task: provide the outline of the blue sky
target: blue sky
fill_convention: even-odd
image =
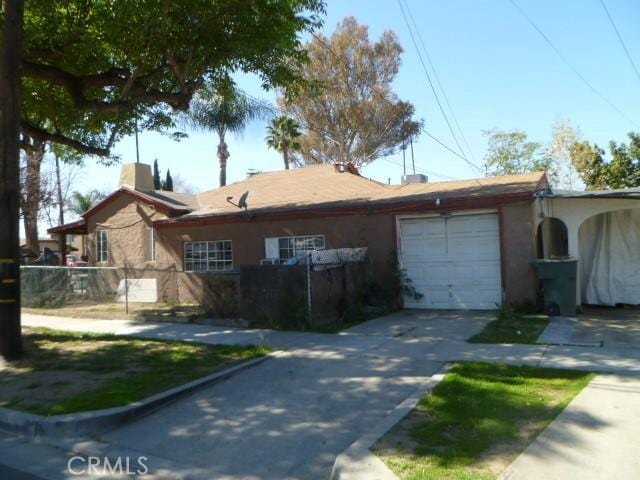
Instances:
[[[631,119],[627,120],[589,89],[553,51],[508,0],[407,0],[442,84],[472,152],[467,156],[481,164],[487,143],[482,131],[494,128],[525,130],[534,141],[547,142],[555,119],[569,118],[586,139],[604,146],[610,139],[625,140],[627,131],[640,130],[640,82],[624,54],[599,0],[516,0],[569,61],[592,85]],[[350,15],[369,27],[370,38],[377,39],[386,28],[395,31],[404,49],[401,69],[394,88],[401,99],[411,101],[430,132],[451,147],[455,145],[429,87],[397,2],[393,0],[330,0],[323,33],[330,34],[341,19]],[[217,137],[213,134],[190,134],[190,138],[179,143],[153,133],[143,133],[140,137],[141,162],[150,163],[157,158],[163,170],[168,168],[199,191],[217,187],[218,167],[216,156]],[[228,183],[242,180],[249,168],[267,171],[281,168],[282,158],[264,145],[265,123],[254,122],[241,137],[229,139]],[[470,178],[475,174],[468,165],[423,134],[415,146],[416,165],[434,181],[447,177]],[[640,3],[636,0],[604,0],[636,64],[640,66]],[[78,191],[96,188],[111,192],[117,185],[119,166],[101,167],[89,160],[78,183]],[[401,162],[401,155],[380,159],[364,169],[364,174],[381,181],[398,183],[403,170],[392,162]],[[245,91],[271,101],[275,99],[274,92],[262,92],[256,79],[245,77],[238,82]],[[135,144],[131,137],[120,142],[115,149],[125,163],[135,161]]]

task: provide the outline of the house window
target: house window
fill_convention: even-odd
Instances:
[[[267,258],[285,260],[294,257],[301,256],[305,254],[317,250],[325,249],[325,235],[309,235],[307,236],[296,236],[269,238],[265,239],[265,247]]]
[[[146,253],[146,261],[153,262],[156,260],[156,252],[155,245],[156,241],[154,228],[145,228]]]
[[[233,269],[232,241],[228,240],[223,240],[219,241],[195,242],[185,242],[184,247],[184,267],[185,271],[199,272],[216,271],[228,271]]]
[[[97,231],[97,262],[108,262],[108,232],[104,230],[99,230],[101,231]]]

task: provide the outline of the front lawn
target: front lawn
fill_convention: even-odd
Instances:
[[[376,444],[373,450],[400,479],[448,480],[495,479],[517,456],[564,408],[590,381],[594,374],[585,372],[476,363],[458,363],[445,377],[442,383],[420,401],[419,405]]]
[[[44,415],[63,414],[125,405],[226,368],[239,362],[264,355],[270,350],[266,347],[246,346],[208,345],[176,341],[147,340],[111,335],[79,333],[38,328],[26,328],[22,331],[25,354],[23,359],[0,366],[0,406]]]
[[[525,315],[517,313],[509,309],[503,309],[498,312],[497,319],[488,324],[481,332],[466,340],[471,343],[506,343],[535,344],[537,340],[549,323],[549,318],[545,315]]]

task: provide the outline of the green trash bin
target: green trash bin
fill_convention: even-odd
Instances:
[[[567,258],[565,259],[541,259],[533,261],[532,264],[537,273],[537,277],[543,283],[545,310],[552,315],[573,316],[577,313],[576,292],[577,266],[578,260],[574,258]]]

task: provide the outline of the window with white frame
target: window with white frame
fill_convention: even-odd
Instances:
[[[202,272],[213,271],[228,271],[233,269],[232,241],[228,240],[219,240],[221,241],[187,242],[184,243],[184,271]]]
[[[320,250],[325,248],[325,235],[307,235],[305,236],[297,236],[265,238],[265,248],[266,258],[275,259],[286,260],[293,257],[297,257],[316,250]]]
[[[96,232],[96,237],[97,239],[96,244],[97,262],[108,262],[108,232],[105,230],[101,230]]]
[[[145,228],[146,253],[146,261],[153,262],[156,260],[156,253],[155,244],[156,240],[155,235],[155,228]]]

